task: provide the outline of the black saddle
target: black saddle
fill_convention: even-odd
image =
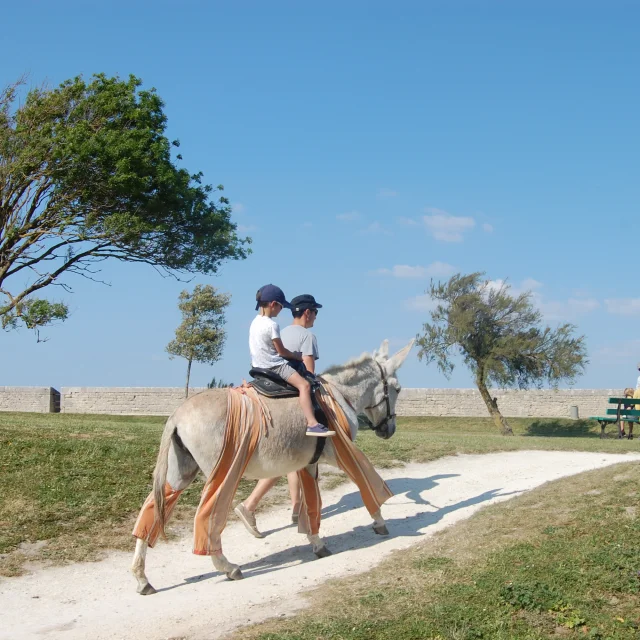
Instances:
[[[299,395],[298,390],[272,371],[268,369],[258,368],[252,368],[248,374],[254,379],[250,384],[261,394],[273,398],[281,398],[294,397]]]
[[[299,391],[271,370],[254,367],[248,372],[253,379],[249,384],[255,388],[259,394],[272,398],[287,398],[299,396]],[[312,391],[311,396],[316,420],[321,424],[328,426],[328,421],[326,416],[318,402],[314,391],[320,384],[317,378],[303,367],[301,368],[292,364],[296,370],[310,382]],[[309,464],[313,464],[317,463],[324,449],[326,440],[323,436],[316,439],[316,445],[314,454]]]

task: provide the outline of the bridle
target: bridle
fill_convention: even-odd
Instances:
[[[389,421],[396,417],[396,413],[391,413],[389,394],[389,388],[387,378],[385,374],[384,369],[376,359],[375,361],[380,370],[383,387],[383,396],[382,400],[375,404],[363,409],[368,410],[375,409],[383,403],[386,403],[386,417],[375,426],[370,426],[370,429],[383,434],[387,434],[389,430]]]

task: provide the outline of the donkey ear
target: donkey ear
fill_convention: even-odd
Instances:
[[[415,339],[412,339],[406,346],[392,356],[386,363],[385,367],[388,375],[390,376],[394,374],[400,367],[403,363],[407,357],[414,343]]]
[[[376,360],[384,361],[388,359],[389,349],[389,342],[386,338],[385,340],[383,340],[379,349],[373,353]]]

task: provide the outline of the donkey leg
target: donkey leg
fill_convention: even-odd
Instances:
[[[319,558],[327,557],[332,555],[332,553],[318,534],[307,534],[307,538],[312,546],[314,554]]]
[[[301,506],[298,525],[298,531],[301,533],[306,533],[309,541],[312,546],[314,554],[319,558],[330,556],[331,552],[319,535],[322,502],[318,482],[318,469],[317,464],[312,464],[302,469],[297,472],[301,487]]]
[[[385,536],[390,535],[384,519],[381,514],[380,510],[373,515],[373,529],[376,534]]]
[[[146,554],[148,547],[147,541],[139,538],[136,541],[136,546],[132,566],[132,571],[138,583],[137,592],[142,595],[150,595],[156,593],[156,591],[148,581],[145,572],[145,566]]]
[[[195,478],[199,469],[193,458],[185,448],[172,441],[168,454],[168,465],[166,482],[174,492],[170,504],[167,504],[165,518],[168,522],[181,491],[185,489]],[[138,583],[137,592],[143,595],[150,595],[157,592],[147,579],[145,571],[147,549],[149,545],[146,537],[138,537],[136,541],[136,545],[131,570]],[[158,535],[155,533],[152,543]]]
[[[240,580],[244,577],[239,566],[228,561],[226,557],[221,553],[211,556],[214,567],[218,571],[226,574],[227,578],[231,580]]]

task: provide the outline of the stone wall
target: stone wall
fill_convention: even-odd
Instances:
[[[65,413],[74,413],[128,415],[152,415],[169,416],[184,400],[184,388],[136,387],[63,387],[61,393],[61,411]],[[192,395],[203,390],[202,388],[192,388],[189,393]]]
[[[502,414],[508,417],[552,417],[569,418],[571,406],[577,406],[580,418],[606,414],[608,397],[621,395],[621,389],[561,389],[556,391],[548,389],[544,390],[491,390],[491,396],[497,398],[498,406]],[[408,389],[402,390],[397,403],[397,414],[401,416],[488,416],[488,411],[477,389]]]
[[[184,399],[184,388],[132,387],[63,387],[61,394],[49,387],[0,387],[0,411],[64,412],[71,413],[169,416]],[[581,418],[597,415],[604,415],[608,407],[607,400],[609,396],[619,395],[622,390],[600,389],[554,390],[491,390],[492,397],[496,397],[501,411],[507,417],[570,417],[570,407],[577,406]],[[477,389],[413,389],[402,389],[396,410],[399,416],[487,416],[487,411]],[[192,395],[204,389],[196,388],[189,391]]]
[[[59,411],[60,405],[60,393],[51,387],[20,387],[0,386],[0,411],[13,411],[28,412],[47,413]]]

